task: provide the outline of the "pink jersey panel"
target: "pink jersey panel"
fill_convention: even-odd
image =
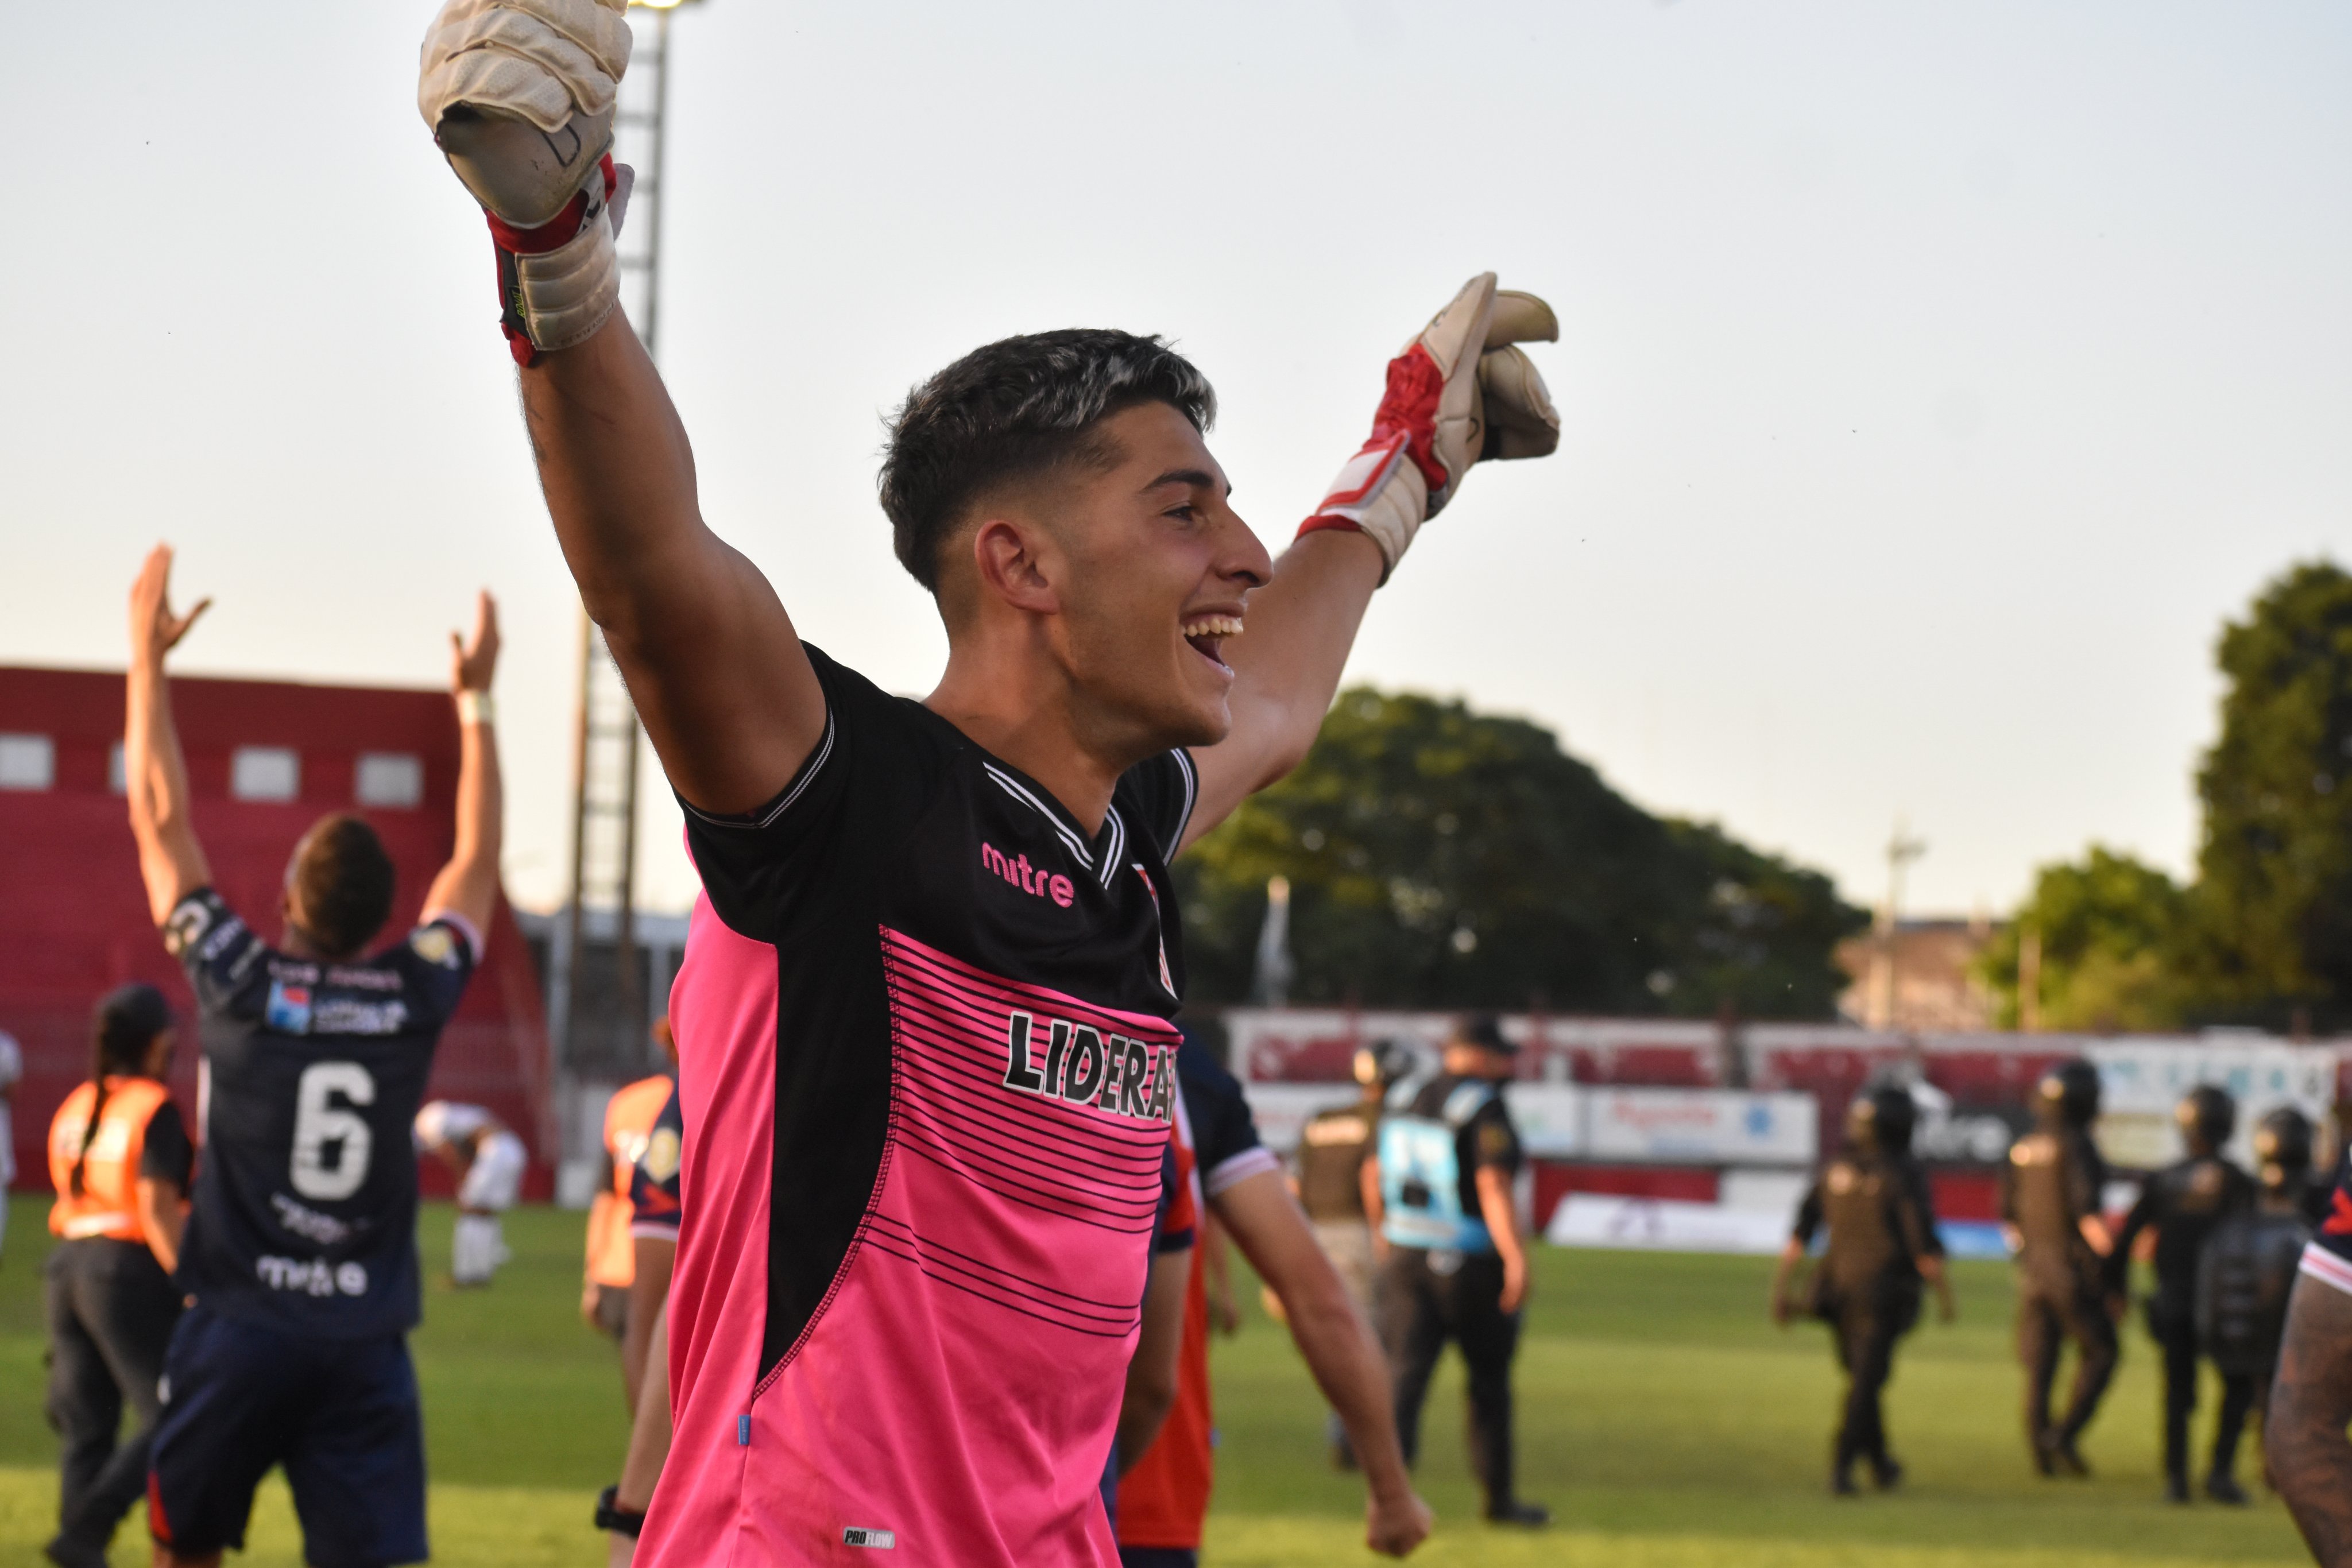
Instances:
[[[1100,1009],[1051,990],[1009,983],[896,933],[881,932],[894,1036],[891,1127],[875,1198],[828,1301],[749,1405],[748,1447],[735,1442],[761,1314],[734,1295],[758,1285],[764,1193],[751,1194],[766,1163],[730,1154],[725,1176],[709,1153],[716,1127],[688,1102],[688,1182],[738,1182],[742,1192],[717,1199],[690,1186],[679,1289],[696,1270],[694,1305],[673,1295],[672,1355],[686,1408],[646,1539],[655,1565],[874,1563],[874,1544],[888,1540],[892,1563],[983,1568],[1108,1568],[1118,1558],[1097,1492],[1137,1326],[1173,1092],[1175,1030],[1162,1019]],[[1108,1074],[1045,1075],[1044,1061],[1097,1051],[1141,1070],[1125,1094]],[[740,1099],[715,1091],[706,1113],[720,1117],[764,1109],[755,1071],[740,1071]],[[749,988],[729,1027],[763,1027]],[[708,1344],[680,1346],[688,1318]],[[1013,1040],[1034,1041],[1026,1072]],[[746,1038],[730,1061],[761,1056]],[[681,972],[681,993],[709,980]]]
[[[735,1554],[746,1448],[738,1443],[738,1424],[756,1377],[764,1320],[777,1031],[776,950],[730,931],[704,897],[697,897],[685,956],[671,995],[671,1019],[679,1052],[681,1108],[688,1134],[680,1173],[681,1200],[694,1207],[692,1222],[682,1229],[669,1302],[669,1368],[674,1401],[674,1442],[650,1510],[636,1561],[649,1568],[778,1561]]]

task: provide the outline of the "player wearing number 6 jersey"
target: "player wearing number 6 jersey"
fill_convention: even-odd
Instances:
[[[132,589],[125,761],[131,815],[152,911],[195,991],[202,1052],[202,1157],[174,1283],[191,1298],[165,1357],[164,1404],[149,1474],[150,1524],[163,1563],[215,1563],[225,1547],[240,1547],[256,1485],[273,1466],[285,1467],[313,1568],[404,1563],[426,1557],[421,1417],[404,1334],[419,1321],[415,1157],[409,1132],[425,1089],[438,1037],[477,964],[499,893],[500,789],[488,693],[499,648],[493,603],[482,594],[471,643],[453,637],[452,682],[462,737],[454,854],[425,894],[421,924],[396,944],[369,954],[394,903],[393,866],[371,828],[352,815],[325,817],[296,846],[281,901],[284,936],[272,946],[217,894],[191,825],[189,785],[173,723],[163,661],[206,605],[177,617],[168,606],[169,549],[157,547]]]

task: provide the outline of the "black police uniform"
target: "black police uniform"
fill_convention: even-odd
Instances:
[[[2146,1302],[2147,1327],[2162,1350],[2164,1367],[2164,1464],[2176,1497],[2186,1493],[2188,1469],[2188,1423],[2197,1397],[2198,1359],[2195,1301],[2199,1260],[2211,1234],[2225,1219],[2252,1208],[2257,1189],[2252,1176],[2218,1153],[2186,1158],[2150,1176],[2118,1234],[2107,1262],[2106,1286],[2111,1294],[2124,1290],[2133,1240],[2150,1225],[2158,1229],[2154,1253],[2155,1290]],[[2225,1376],[2221,1429],[2216,1433],[2212,1475],[2227,1478],[2252,1396],[2244,1377]]]
[[[2097,1214],[2107,1169],[2086,1131],[2078,1126],[2045,1127],[2025,1134],[2013,1143],[2003,1175],[2002,1214],[2021,1236],[2018,1258],[2018,1351],[2027,1373],[2025,1423],[2037,1463],[2046,1473],[2053,1460],[2079,1464],[2072,1449],[2075,1439],[2092,1418],[2114,1372],[2118,1354],[2117,1334],[2106,1309],[2103,1261],[2081,1233],[2080,1220]],[[2054,1426],[2050,1412],[2051,1394],[2063,1348],[2070,1340],[2078,1349],[2078,1364],[2068,1411]]]
[[[426,1555],[421,1413],[404,1333],[420,1320],[416,1161],[411,1131],[442,1031],[476,966],[479,938],[461,918],[444,915],[370,959],[329,964],[273,951],[208,888],[185,897],[165,922],[165,943],[184,966],[197,997],[206,1081],[201,1155],[176,1281],[192,1298],[166,1355],[166,1406],[154,1439],[150,1527],[184,1557],[240,1546],[256,1485],[273,1466],[283,1464],[303,1526],[306,1561],[319,1568],[422,1561]]]
[[[1416,1457],[1422,1406],[1438,1358],[1449,1340],[1459,1345],[1467,1369],[1472,1459],[1492,1517],[1516,1508],[1510,1369],[1520,1333],[1521,1312],[1502,1310],[1503,1263],[1480,1214],[1475,1172],[1490,1168],[1514,1178],[1525,1158],[1498,1085],[1480,1078],[1445,1074],[1405,1081],[1392,1089],[1378,1134],[1384,1213],[1382,1229],[1391,1249],[1375,1290],[1381,1334],[1394,1374],[1396,1425],[1408,1463]]]
[[[1824,1224],[1828,1230],[1826,1250],[1811,1280],[1810,1309],[1832,1327],[1836,1354],[1849,1379],[1833,1450],[1833,1474],[1843,1481],[1855,1459],[1869,1463],[1883,1486],[1900,1473],[1886,1447],[1881,1395],[1891,1375],[1895,1345],[1917,1322],[1922,1289],[1921,1259],[1944,1255],[1923,1169],[1908,1158],[1865,1151],[1840,1158],[1825,1167],[1800,1207],[1793,1231],[1796,1240],[1809,1247]]]

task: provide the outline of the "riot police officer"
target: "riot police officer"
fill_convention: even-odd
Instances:
[[[1355,1102],[1318,1111],[1304,1124],[1293,1161],[1292,1186],[1308,1218],[1318,1247],[1328,1259],[1368,1322],[1374,1321],[1372,1297],[1373,1242],[1367,1215],[1378,1197],[1367,1197],[1367,1180],[1381,1110],[1387,1092],[1409,1067],[1403,1051],[1384,1042],[1363,1047],[1355,1051],[1351,1069],[1361,1093]],[[1355,1469],[1355,1457],[1336,1411],[1328,1417],[1327,1433],[1334,1463],[1341,1469]]]
[[[2199,1356],[2194,1308],[2198,1265],[2209,1239],[2221,1222],[2253,1205],[2253,1179],[2220,1152],[2236,1127],[2236,1103],[2226,1092],[2209,1083],[2189,1091],[2174,1111],[2189,1155],[2150,1176],[2119,1231],[2106,1263],[2109,1291],[2120,1294],[2126,1282],[2132,1243],[2143,1229],[2155,1227],[2155,1289],[2145,1303],[2147,1330],[2162,1350],[2164,1369],[2164,1458],[2168,1500],[2188,1502],[2188,1423],[2196,1403]],[[2238,1432],[2242,1431],[2252,1394],[2243,1380],[2225,1381],[2221,1416],[2205,1489],[2213,1500],[2241,1505],[2248,1500],[2231,1475]]]
[[[1887,1448],[1881,1401],[1895,1343],[1917,1321],[1923,1280],[1937,1291],[1941,1319],[1951,1322],[1954,1307],[1924,1173],[1908,1155],[1916,1104],[1908,1091],[1889,1085],[1857,1097],[1848,1111],[1846,1151],[1824,1168],[1803,1200],[1773,1281],[1771,1309],[1774,1321],[1784,1325],[1801,1306],[1791,1281],[1816,1234],[1827,1225],[1826,1250],[1803,1295],[1804,1309],[1831,1324],[1838,1360],[1847,1374],[1847,1387],[1833,1447],[1830,1490],[1840,1496],[1853,1493],[1853,1463],[1865,1461],[1882,1490],[1898,1483],[1903,1469]]]
[[[1436,1363],[1449,1339],[1459,1344],[1467,1367],[1473,1462],[1485,1493],[1485,1515],[1490,1521],[1538,1528],[1549,1521],[1548,1510],[1517,1498],[1514,1486],[1511,1372],[1528,1286],[1528,1260],[1511,1186],[1524,1156],[1500,1089],[1513,1076],[1516,1050],[1490,1015],[1464,1019],[1445,1045],[1440,1073],[1408,1076],[1391,1090],[1378,1133],[1374,1166],[1378,1212],[1372,1217],[1385,1252],[1377,1287],[1380,1333],[1394,1373],[1396,1422],[1408,1461],[1415,1456],[1422,1406]]]
[[[2105,1260],[2114,1249],[2099,1207],[2107,1170],[2088,1133],[2099,1109],[2100,1083],[2095,1065],[2078,1057],[2057,1064],[2037,1082],[2034,1107],[2037,1127],[2013,1142],[2002,1178],[2002,1213],[2018,1272],[2018,1352],[2026,1373],[2025,1423],[2032,1460],[2041,1474],[2088,1475],[2075,1446],[2112,1377],[2118,1352],[2115,1320],[2122,1306],[2105,1289]],[[2049,1405],[2063,1348],[2071,1341],[2077,1352],[2076,1373],[2067,1413],[2053,1425]]]
[[[2315,1232],[2315,1207],[2323,1218],[2333,1190],[2312,1181],[2313,1128],[2307,1118],[2290,1106],[2265,1115],[2254,1136],[2259,1186],[2252,1205],[2219,1223],[2205,1245],[2196,1275],[2195,1327],[2200,1344],[2223,1376],[2221,1423],[2216,1437],[2214,1471],[2227,1477],[2233,1467],[2236,1447],[2250,1411],[2265,1414],[2282,1343],[2287,1307],[2305,1246]]]

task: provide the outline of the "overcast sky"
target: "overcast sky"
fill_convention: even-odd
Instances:
[[[677,17],[661,358],[698,447],[706,514],[773,577],[806,636],[897,690],[926,691],[944,652],[928,601],[894,564],[871,486],[881,416],[913,381],[978,343],[1014,331],[1092,323],[1171,334],[1217,383],[1224,413],[1213,442],[1260,533],[1279,542],[1363,435],[1387,355],[1472,272],[1488,267],[1558,307],[1563,341],[1538,353],[1567,422],[1556,459],[1479,469],[1376,603],[1349,675],[1534,716],[1647,808],[1711,818],[1874,899],[1898,812],[1931,846],[1911,876],[1917,908],[2007,907],[2038,864],[2099,839],[2185,870],[2198,831],[2189,772],[2214,727],[2216,630],[2291,560],[2339,549],[2352,503],[2352,11],[2340,4],[1522,4],[863,5],[709,0]],[[488,241],[413,109],[424,3],[130,4],[16,8],[0,47],[0,142],[11,150],[0,298],[0,662],[119,666],[123,591],[147,543],[177,542],[184,586],[220,603],[184,652],[188,672],[435,684],[475,585],[503,596],[510,886],[529,904],[562,893],[575,604],[536,493],[495,317]],[[691,894],[669,811],[647,856],[656,904]]]

